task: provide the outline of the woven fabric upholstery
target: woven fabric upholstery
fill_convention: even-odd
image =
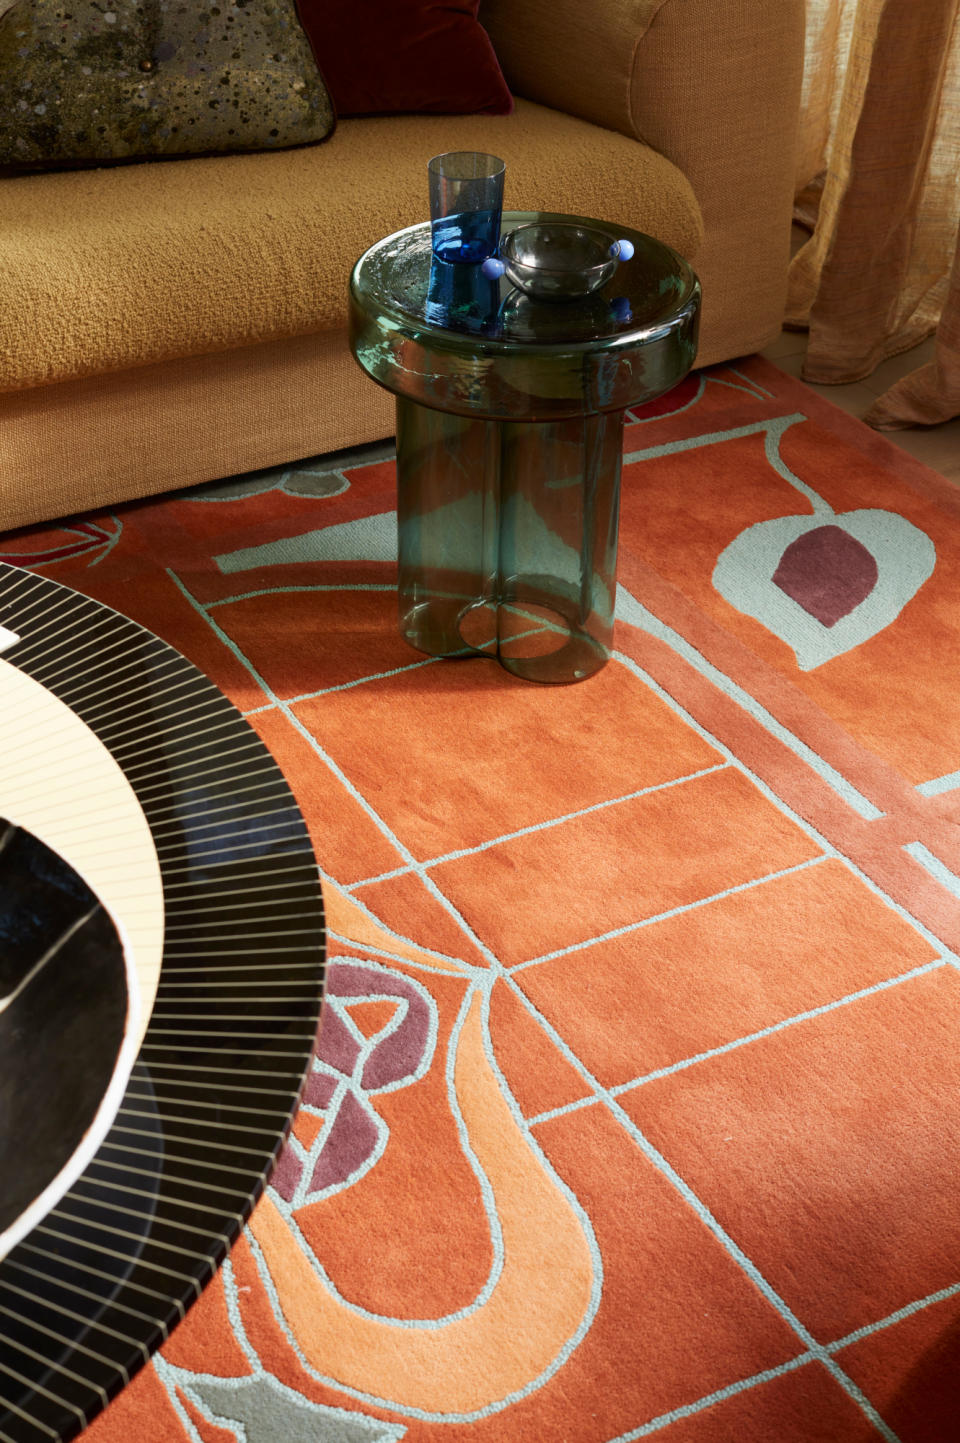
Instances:
[[[373,241],[428,215],[426,160],[444,149],[479,149],[502,155],[507,164],[506,208],[570,211],[654,232],[691,259],[703,238],[699,211],[689,184],[675,166],[642,144],[525,102],[509,117],[398,117],[342,121],[332,143],[284,152],[3,180],[4,225],[0,230],[0,261],[4,304],[0,312],[0,392],[315,332],[347,329],[347,281],[354,261]]]
[[[804,0],[778,0],[774,5],[745,0],[593,0],[587,27],[580,0],[485,0],[479,17],[490,33],[512,93],[568,111],[641,140],[674,162],[690,180],[705,220],[705,242],[696,260],[704,291],[701,334],[710,339],[711,354],[735,355],[761,348],[778,333],[784,308],[804,44]]]
[[[574,210],[657,234],[692,260],[705,288],[697,364],[706,365],[760,348],[780,330],[787,268],[803,35],[803,0],[591,0],[588,18],[581,0],[483,0],[480,11],[517,102],[514,116],[405,116],[341,121],[331,142],[294,152],[194,160],[0,181],[0,527],[10,527],[376,439],[393,431],[392,397],[369,383],[350,355],[346,335],[347,279],[352,263],[373,240],[427,215],[426,160],[449,148],[492,151],[507,160],[506,207]]]
[[[588,22],[582,0],[525,0],[522,6],[514,0],[482,0],[478,17],[490,35],[512,93],[562,110],[629,135],[637,136],[632,110],[633,77],[639,65],[639,46],[663,4],[674,0],[591,0]],[[709,25],[709,7],[700,0],[695,6],[698,25]]]
[[[0,531],[117,503],[375,440],[393,433],[393,396],[371,383],[349,354],[339,333],[327,332],[8,393],[0,396]]]

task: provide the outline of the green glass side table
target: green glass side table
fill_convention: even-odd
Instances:
[[[602,289],[579,301],[540,301],[483,274],[478,266],[445,264],[432,257],[429,222],[399,232],[373,245],[357,262],[350,281],[350,345],[362,369],[396,396],[400,630],[413,647],[434,656],[494,655],[506,669],[527,680],[555,683],[577,682],[598,670],[610,656],[615,605],[623,412],[667,392],[688,373],[696,351],[701,286],[687,263],[668,247],[642,233],[581,218],[537,212],[511,212],[503,215],[503,233],[527,222],[574,221],[632,241],[636,252]]]

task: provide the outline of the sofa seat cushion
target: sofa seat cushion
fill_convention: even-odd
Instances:
[[[505,208],[569,211],[648,231],[694,260],[702,235],[701,215],[691,187],[677,167],[640,142],[531,103],[518,102],[513,116],[409,116],[344,120],[330,141],[284,152],[188,159],[0,180],[0,391],[9,391],[316,332],[346,329],[348,274],[359,255],[379,237],[428,217],[426,161],[444,150],[473,149],[495,152],[507,162]]]

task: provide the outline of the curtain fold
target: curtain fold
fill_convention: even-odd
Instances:
[[[890,387],[862,418],[876,429],[901,429],[914,425],[933,425],[960,414],[960,237],[958,237],[947,297],[937,331],[933,361],[910,373]]]
[[[808,0],[808,53],[798,177],[798,218],[814,225],[811,237],[793,259],[786,324],[810,329],[804,378],[829,384],[862,380],[888,357],[910,349],[939,328],[934,361],[893,386],[868,413],[869,424],[886,427],[936,423],[960,412],[960,261],[956,260],[960,222],[960,0]]]

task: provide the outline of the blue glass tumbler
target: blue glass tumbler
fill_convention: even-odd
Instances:
[[[499,243],[503,202],[505,163],[497,156],[476,152],[449,152],[433,157],[428,164],[428,170],[433,253],[442,262],[477,264],[495,254]]]

